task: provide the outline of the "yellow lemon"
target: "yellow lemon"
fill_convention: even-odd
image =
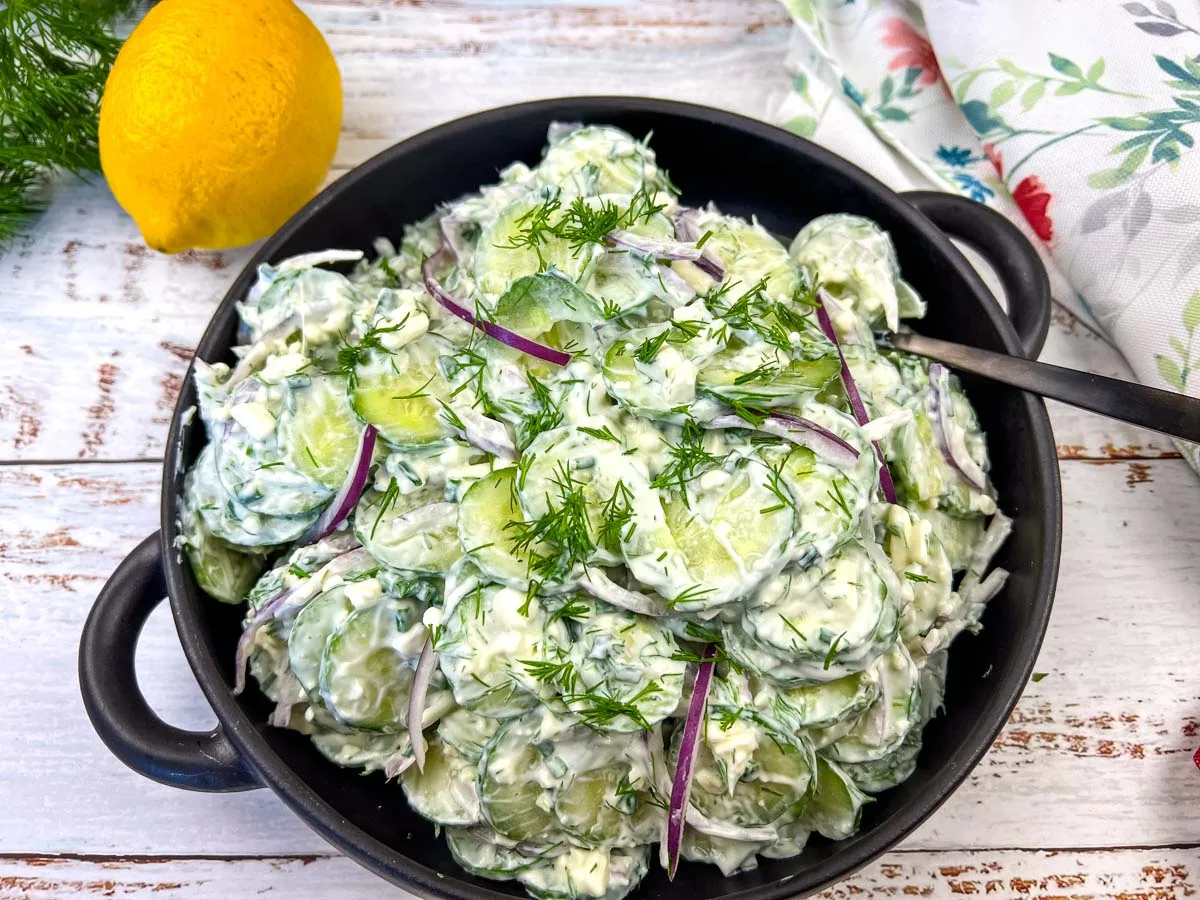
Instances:
[[[342,115],[341,79],[334,57],[319,30],[291,0],[164,0],[153,7],[124,44],[107,80],[100,111],[99,142],[102,169],[117,200],[136,221],[148,246],[169,254],[191,248],[224,248],[245,244],[270,234],[316,192],[335,153]]]

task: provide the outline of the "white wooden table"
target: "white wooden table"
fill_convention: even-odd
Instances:
[[[104,186],[65,181],[53,187],[52,205],[31,234],[0,255],[0,756],[0,899],[85,896],[244,898],[262,894],[316,898],[403,896],[338,855],[265,791],[223,796],[189,794],[153,784],[125,769],[104,749],[85,718],[75,679],[76,642],[83,619],[101,584],[125,553],[157,526],[160,457],[169,415],[195,343],[221,295],[250,254],[248,250],[159,256],[147,250]],[[1200,482],[1164,439],[1052,403],[1051,412],[1062,463],[1065,521],[1061,580],[1050,628],[1033,682],[990,753],[950,801],[897,850],[824,896],[979,896],[1162,899],[1193,895],[1200,884],[1200,773],[1191,760],[1200,730]],[[333,177],[400,138],[460,114],[512,101],[574,93],[651,94],[698,101],[765,118],[786,80],[781,66],[789,35],[788,20],[776,0],[595,0],[590,8],[551,0],[473,0],[469,2],[347,0],[305,5],[338,54],[346,89],[345,125]],[[144,634],[137,663],[148,698],[172,723],[197,728],[213,723],[161,608]],[[1058,313],[1043,358],[1121,378],[1130,374],[1115,353],[1066,314]]]

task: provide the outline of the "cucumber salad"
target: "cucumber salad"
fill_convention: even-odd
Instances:
[[[856,833],[864,805],[914,772],[924,725],[941,706],[948,646],[961,631],[972,631],[1008,573],[989,564],[1010,530],[989,480],[987,447],[972,406],[948,370],[875,342],[925,310],[923,301],[901,277],[890,237],[867,218],[838,214],[815,218],[787,245],[755,221],[685,205],[648,144],[610,126],[554,125],[540,165],[511,164],[490,184],[406,228],[398,245],[379,239],[373,255],[334,249],[263,266],[243,305],[237,365],[195,363],[199,413],[210,439],[185,477],[178,540],[201,587],[216,600],[249,606],[235,664],[238,692],[250,673],[275,705],[270,724],[302,731],[333,764],[381,773],[380,791],[402,790],[411,807],[442,830],[461,868],[487,878],[519,881],[535,898],[620,898],[637,886],[655,854],[672,877],[680,859],[714,864],[726,875],[801,853],[810,837],[839,841]]]

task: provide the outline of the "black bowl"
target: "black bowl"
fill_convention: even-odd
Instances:
[[[970,200],[941,194],[898,195],[843,159],[782,130],[727,112],[662,100],[607,97],[540,101],[484,112],[434,128],[394,146],[347,174],[301,210],[261,248],[230,288],[197,349],[198,359],[229,361],[237,327],[235,304],[254,282],[258,264],[328,247],[369,248],[376,235],[394,236],[437,206],[494,180],[499,169],[515,159],[536,163],[551,121],[609,122],[638,136],[653,132],[653,147],[690,204],[714,201],[726,212],[757,217],[771,231],[791,235],[815,215],[842,211],[870,217],[892,234],[905,276],[930,303],[923,332],[1002,352],[1037,354],[1050,317],[1046,277],[1032,249],[1007,221]],[[178,499],[185,471],[206,439],[189,412],[197,400],[189,376],[178,400],[165,453],[160,534],[151,536],[123,562],[98,598],[80,641],[80,678],[87,710],[98,732],[114,753],[138,772],[168,784],[199,790],[234,790],[268,786],[325,839],[379,875],[420,894],[451,898],[488,898],[524,894],[518,885],[478,879],[459,870],[432,825],[409,810],[399,788],[326,762],[302,735],[265,726],[270,704],[254,690],[235,698],[231,689],[241,610],[216,603],[202,593],[176,547]],[[1029,677],[1050,613],[1059,559],[1061,499],[1055,448],[1044,405],[1022,392],[964,377],[988,437],[994,477],[1003,508],[1015,517],[1015,529],[997,561],[1013,573],[1004,592],[988,607],[981,635],[960,637],[951,655],[944,713],[930,723],[915,775],[865,808],[860,834],[840,843],[814,839],[799,858],[764,862],[756,871],[721,879],[714,868],[684,863],[672,884],[655,865],[636,896],[771,900],[811,892],[852,872],[904,838],[943,802],[985,753],[1009,715]],[[210,734],[183,732],[160,721],[144,702],[133,671],[133,654],[141,624],[167,592],[184,651],[221,724]],[[981,249],[1001,277],[1013,309],[1015,328],[941,228]]]

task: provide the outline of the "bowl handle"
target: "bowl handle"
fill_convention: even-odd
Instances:
[[[166,597],[160,537],[155,532],[124,559],[98,595],[84,626],[79,649],[78,675],[85,708],[98,735],[114,755],[139,774],[169,786],[201,791],[239,791],[262,786],[248,770],[220,726],[210,732],[187,731],[167,724],[151,710],[136,680],[135,649],[142,629],[151,612]]]
[[[1035,359],[1040,353],[1048,332],[1051,315],[1051,297],[1048,276],[1035,249],[1017,227],[1002,215],[979,202],[959,195],[935,191],[909,191],[901,195],[943,231],[969,245],[986,259],[998,276],[1007,297],[1010,317],[1026,356]]]

